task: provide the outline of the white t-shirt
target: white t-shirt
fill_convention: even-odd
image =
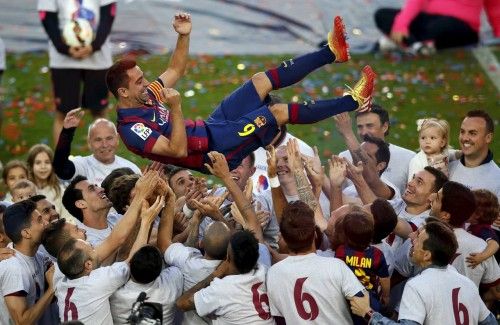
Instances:
[[[486,318],[490,313],[482,301],[477,289],[471,281],[462,275],[456,272],[452,267],[448,266],[447,268],[427,268],[422,273],[411,279],[407,283],[404,290],[399,312],[399,319],[411,320],[423,325],[432,324],[477,324]]]
[[[460,160],[457,161],[451,162],[449,166],[450,180],[462,183],[472,190],[477,189],[486,189],[494,193],[500,198],[500,169],[493,160],[485,164],[471,168],[464,166]]]
[[[183,276],[180,270],[176,267],[169,267],[162,270],[161,274],[152,282],[147,284],[141,284],[130,280],[122,287],[117,290],[110,298],[110,306],[114,324],[127,324],[127,319],[130,315],[132,304],[136,302],[137,298],[141,292],[145,292],[148,298],[145,302],[151,302],[160,303],[163,307],[163,324],[172,324],[176,310],[175,305],[176,300],[182,295],[183,289]]]
[[[380,177],[380,180],[391,188],[393,189],[394,193],[391,199],[388,200],[388,201],[394,209],[395,211],[399,211],[401,209],[402,201],[401,197],[401,193],[398,187],[390,181],[383,173]],[[359,198],[359,195],[355,186],[351,183],[352,184],[343,189],[342,194],[347,197],[350,198]]]
[[[82,18],[88,20],[93,30],[95,37],[99,23],[100,15],[100,7],[109,5],[117,0],[82,0],[78,1],[56,0],[38,0],[37,11],[58,12],[59,26],[62,36],[62,30],[67,22],[73,18]],[[90,56],[84,59],[80,60],[75,59],[68,55],[65,55],[58,52],[51,41],[49,39],[49,66],[52,68],[62,68],[83,69],[96,70],[109,68],[112,64],[112,56],[110,44],[108,37],[99,51],[95,52]]]
[[[478,253],[483,251],[487,245],[485,241],[469,233],[465,230],[461,228],[455,228],[454,232],[456,236],[458,244],[457,255],[452,264],[460,274],[467,276],[478,288],[480,284],[490,284],[494,283],[500,279],[500,268],[493,255],[481,263],[474,268],[469,267],[466,262],[465,258],[471,254],[469,253]]]
[[[191,247],[187,247],[180,243],[172,243],[165,252],[164,257],[167,264],[175,266],[179,268],[184,277],[184,292],[188,290],[211,274],[221,262],[220,260],[209,260],[204,258],[199,250]],[[209,320],[205,320],[199,316],[195,311],[189,311],[184,313],[184,319],[183,324],[207,324]]]
[[[352,324],[350,309],[346,299],[355,295],[364,289],[352,271],[339,259],[328,257],[318,256],[314,252],[306,255],[290,256],[272,266],[269,271],[267,277],[269,301],[272,316],[283,316],[288,324],[301,324],[311,321],[317,324],[332,324],[333,319],[335,324]]]
[[[199,291],[194,294],[194,300],[197,313],[201,316],[208,316],[215,317],[212,324],[275,324],[269,312],[266,285],[266,275],[268,266],[258,263],[256,269],[245,274],[231,275],[224,277],[223,279],[215,278],[209,286]]]
[[[253,181],[253,189],[255,193],[259,193],[264,191],[270,189],[269,181],[267,175],[267,161],[266,150],[261,147],[254,151],[255,159],[255,164],[256,170],[251,178]],[[280,145],[286,145],[289,139],[298,139],[299,151],[303,154],[312,157],[314,156],[314,152],[312,148],[307,144],[303,141],[297,138],[289,133],[288,132]]]
[[[87,235],[86,241],[90,243],[94,247],[98,246],[111,234],[112,230],[117,222],[121,219],[122,215],[115,212],[108,213],[107,222],[108,226],[104,229],[97,229],[87,226],[81,222],[77,220],[75,220],[76,225],[80,228],[85,230]]]
[[[84,276],[77,279],[71,280],[64,276],[61,276],[59,271],[54,275],[56,295],[59,307],[59,313],[62,322],[72,320],[78,320],[86,324],[113,324],[110,308],[109,297],[117,290],[126,283],[129,277],[129,265],[123,261],[106,267],[101,267],[92,271],[88,276]]]
[[[382,175],[384,176],[399,189],[400,193],[403,193],[405,189],[407,184],[408,174],[408,167],[410,161],[416,153],[412,151],[399,146],[395,145],[391,143],[389,146],[390,156],[390,160],[387,168]],[[339,156],[347,158],[348,160],[352,162],[352,157],[349,151],[347,150],[340,153]],[[349,180],[349,186],[351,183]]]
[[[43,294],[45,290],[45,272],[49,265],[50,261],[47,257],[42,254],[37,252],[33,257],[27,256],[16,250],[14,256],[0,262],[0,291],[1,295],[0,314],[0,324],[9,324],[9,313],[3,297],[22,292],[26,299],[28,307],[30,309]]]
[[[73,177],[80,175],[87,177],[89,184],[95,184],[100,185],[105,178],[115,169],[119,168],[128,167],[132,169],[136,174],[141,174],[140,169],[133,163],[125,159],[115,155],[115,159],[113,163],[109,164],[105,164],[97,160],[92,154],[88,156],[75,156],[72,160],[75,166],[75,173]]]

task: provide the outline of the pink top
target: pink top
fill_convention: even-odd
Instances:
[[[393,32],[399,32],[408,33],[410,22],[421,12],[454,17],[460,19],[469,24],[471,28],[479,32],[480,26],[480,17],[483,6],[493,30],[495,37],[500,37],[500,0],[407,0],[405,5],[395,19],[392,29]]]

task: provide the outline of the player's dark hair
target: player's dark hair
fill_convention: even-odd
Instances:
[[[390,159],[390,152],[389,147],[387,142],[386,142],[382,139],[367,134],[362,138],[366,142],[371,143],[376,145],[378,149],[375,155],[376,161],[378,163],[385,162],[385,166],[383,170],[379,171],[379,175],[380,175],[387,169]]]
[[[36,194],[38,195],[35,195],[29,198],[29,200],[33,201],[33,202],[37,203],[42,200],[47,198],[45,197],[47,196],[40,194]]]
[[[232,252],[232,257],[233,262],[240,274],[244,274],[249,272],[255,268],[259,255],[259,251],[258,242],[254,235],[251,231],[247,230],[238,231],[232,235],[230,241]]]
[[[49,254],[53,256],[53,257],[57,257],[61,248],[68,240],[72,239],[68,231],[65,230],[66,221],[63,217],[50,223],[47,227],[42,238],[42,243]]]
[[[478,189],[472,191],[474,195],[476,203],[476,208],[473,214],[476,216],[478,223],[491,225],[497,218],[500,212],[500,209],[498,197],[490,191],[485,189]]]
[[[130,193],[134,188],[137,182],[140,177],[138,174],[134,174],[130,175],[124,175],[119,177],[115,179],[109,191],[108,198],[112,203],[115,210],[120,214],[125,214],[126,210],[126,206],[130,204]]]
[[[372,240],[373,236],[374,229],[374,225],[370,217],[366,212],[363,211],[349,212],[344,218],[343,224],[344,228],[346,243],[348,246],[356,250],[361,251],[365,250],[370,244]]]
[[[158,248],[150,245],[147,245],[140,248],[132,257],[130,261],[130,269],[131,275],[136,282],[143,284],[147,284],[155,280],[161,273],[163,264],[162,263],[162,255]]]
[[[373,104],[371,110],[362,112],[356,112],[355,115],[356,118],[360,116],[372,113],[377,114],[379,118],[381,125],[382,125],[387,122],[388,127],[386,133],[385,131],[384,136],[388,136],[389,134],[390,124],[389,115],[387,111],[379,105],[377,104]]]
[[[122,87],[128,88],[129,78],[127,72],[127,70],[134,68],[137,64],[135,60],[128,58],[124,58],[126,59],[121,59],[115,62],[108,70],[106,74],[106,84],[109,90],[117,99],[119,98],[118,93],[118,89]]]
[[[171,178],[177,174],[178,173],[185,170],[189,171],[189,169],[182,167],[172,166],[174,167],[170,168],[167,174],[168,183],[170,187],[172,187],[171,180]]]
[[[491,117],[486,111],[482,110],[472,110],[468,112],[467,111],[466,117],[478,117],[484,119],[484,120],[486,124],[486,133],[494,133],[494,123]]]
[[[32,214],[36,209],[36,205],[33,201],[29,200],[24,200],[13,204],[6,208],[4,213],[3,220],[4,229],[6,234],[12,241],[15,244],[19,243],[22,239],[22,230],[31,226],[31,222]]]
[[[104,190],[105,193],[107,197],[109,197],[109,193],[114,181],[119,177],[125,175],[132,175],[136,173],[130,168],[128,167],[122,167],[120,168],[114,169],[109,175],[105,177],[103,181],[101,182],[101,186]]]
[[[280,227],[281,234],[291,252],[300,253],[309,250],[315,237],[315,223],[313,210],[305,203],[301,201],[294,201],[286,205],[283,211]]]
[[[377,198],[370,206],[371,213],[373,216],[374,222],[373,243],[378,244],[392,232],[396,226],[398,221],[398,217],[391,204],[385,199]]]
[[[424,170],[430,173],[435,177],[433,189],[433,192],[436,193],[439,191],[448,180],[448,177],[441,171],[433,167],[429,166],[424,166]]]
[[[83,272],[85,268],[84,265],[87,259],[85,252],[81,249],[76,247],[77,240],[72,238],[63,245],[59,251],[57,258],[59,270],[69,279],[75,279],[79,277]]]
[[[423,249],[430,251],[432,255],[432,264],[443,267],[451,263],[454,256],[458,248],[458,244],[454,232],[447,226],[438,222],[432,222],[425,225],[424,227],[428,237],[423,243]]]
[[[83,214],[82,210],[75,205],[76,201],[83,199],[83,195],[81,190],[74,187],[80,182],[88,179],[84,176],[78,174],[70,183],[63,193],[62,202],[67,211],[74,217],[81,222],[83,222]]]
[[[462,184],[452,181],[448,181],[443,185],[442,192],[441,210],[449,213],[450,215],[449,224],[454,227],[462,227],[466,220],[468,220],[476,208],[476,203],[472,191]]]

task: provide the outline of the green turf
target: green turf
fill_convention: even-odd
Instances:
[[[411,149],[417,149],[416,119],[428,116],[435,116],[447,119],[451,126],[451,144],[457,148],[457,136],[461,118],[467,110],[475,108],[486,109],[492,116],[497,126],[500,118],[500,95],[468,50],[455,50],[442,52],[428,59],[403,58],[397,55],[384,56],[379,54],[356,56],[348,63],[329,65],[313,73],[298,85],[276,92],[288,101],[336,97],[343,92],[344,84],[354,85],[362,66],[369,63],[378,74],[375,100],[390,111],[392,124],[388,140]],[[4,91],[1,100],[4,104],[4,119],[0,144],[0,159],[4,163],[13,158],[23,158],[31,145],[41,142],[51,144],[51,131],[53,112],[50,84],[50,74],[47,67],[48,60],[45,54],[17,54],[7,56],[8,68],[3,79]],[[183,96],[183,111],[187,118],[205,118],[223,98],[253,74],[277,64],[291,56],[278,56],[207,56],[191,57],[186,75],[176,86]],[[344,147],[330,119],[312,126],[290,126],[291,132],[312,145],[317,145],[323,160],[334,152],[342,151]],[[144,56],[138,59],[148,79],[153,79],[160,74],[167,65],[169,56]],[[82,126],[77,133],[72,149],[73,154],[87,154],[85,141],[86,127]],[[119,154],[143,166],[146,161],[130,153],[121,144]],[[493,145],[496,161],[500,161],[500,145],[498,140]],[[108,115],[114,122],[115,116],[112,106]],[[498,47],[493,50],[498,59],[500,52]],[[496,138],[500,135],[497,127]]]

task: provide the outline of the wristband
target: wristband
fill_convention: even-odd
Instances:
[[[280,183],[278,177],[276,176],[272,177],[269,178],[269,183],[271,188],[275,188],[280,187]]]
[[[374,314],[374,312],[371,308],[364,316],[365,317],[363,317],[366,322],[369,323]]]
[[[184,204],[183,208],[183,212],[186,217],[186,218],[190,219],[193,216],[194,212],[194,211],[190,209],[187,205],[188,204]]]

